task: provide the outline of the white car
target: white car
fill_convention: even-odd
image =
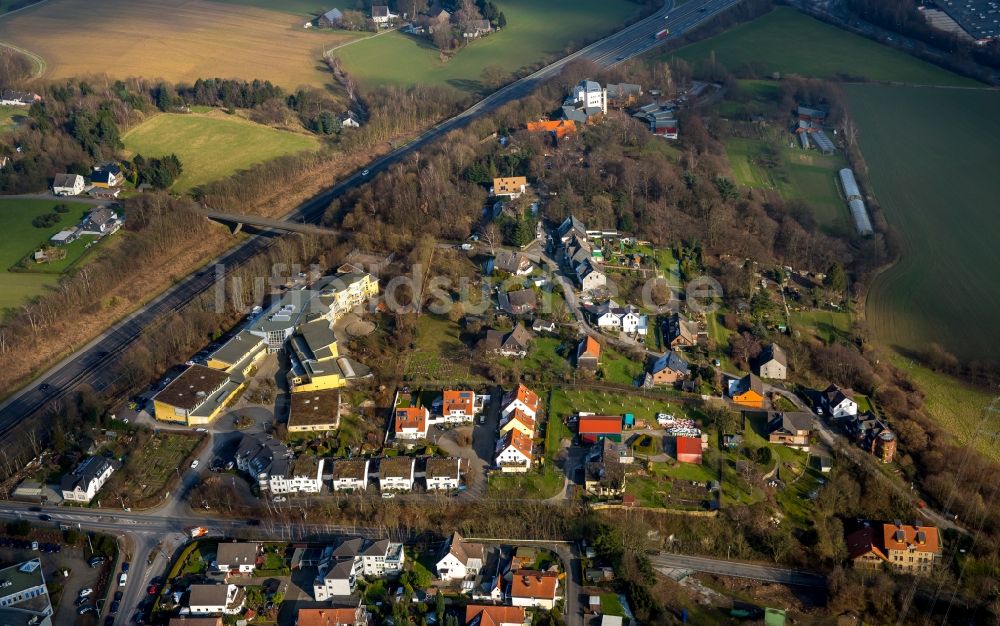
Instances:
[[[84,588],[79,591],[79,597],[83,598],[88,596],[92,594],[93,592],[92,588],[87,587],[89,588]]]
[[[388,492],[383,492],[380,496],[384,499],[390,499],[395,498],[396,493]]]
[[[192,461],[191,466],[190,464],[191,469],[196,469],[199,465],[200,463],[198,459],[196,459]]]
[[[197,428],[195,432],[204,433],[208,432],[206,428]]]
[[[127,582],[127,573],[123,573],[120,575],[119,580],[119,586],[125,586]]]
[[[367,177],[368,176],[370,172],[368,169],[364,169],[361,173],[361,174],[363,177]]]
[[[277,503],[281,503],[286,501],[287,499],[286,497],[282,496],[278,496],[273,498],[273,502]]]

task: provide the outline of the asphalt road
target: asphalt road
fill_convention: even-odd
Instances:
[[[509,102],[528,95],[542,82],[558,74],[565,65],[577,59],[588,59],[603,67],[610,67],[663,43],[654,34],[664,28],[670,29],[669,39],[677,37],[720,12],[737,4],[742,0],[690,0],[677,9],[673,8],[674,0],[667,0],[663,8],[652,15],[495,92],[454,117],[435,126],[411,142],[380,158],[301,205],[286,218],[292,221],[318,223],[332,200],[360,185],[426,145]],[[217,280],[224,279],[211,270],[202,270],[183,279],[160,296],[55,366],[0,405],[0,435],[8,433],[20,422],[82,386],[88,386],[99,392],[113,383],[119,375],[114,366],[117,359],[142,333],[156,325],[166,313],[180,310],[198,296],[213,289]],[[205,267],[223,266],[227,272],[242,265],[273,243],[268,237],[257,235],[226,252]]]
[[[751,564],[720,559],[672,554],[663,554],[649,558],[653,567],[658,570],[687,570],[706,573],[744,578],[789,585],[822,588],[826,587],[826,578],[817,573],[789,568]]]

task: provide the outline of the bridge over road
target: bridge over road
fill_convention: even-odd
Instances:
[[[679,570],[693,571],[725,576],[753,579],[765,582],[822,589],[826,587],[826,578],[819,573],[791,568],[753,564],[712,558],[664,553],[649,558],[653,568],[664,573],[675,572]]]
[[[201,211],[209,219],[232,226],[236,233],[245,225],[253,226],[257,228],[312,235],[338,236],[343,233],[338,230],[324,227],[309,223],[251,215],[232,214],[205,209]]]

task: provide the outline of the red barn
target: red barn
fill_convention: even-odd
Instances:
[[[692,437],[675,437],[677,462],[687,463],[702,464],[702,443],[700,438]]]
[[[607,438],[620,443],[622,436],[622,420],[621,416],[608,416],[588,415],[590,416],[579,416],[578,432],[583,443],[592,444],[600,440]]]

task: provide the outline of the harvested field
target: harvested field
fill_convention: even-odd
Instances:
[[[304,84],[323,85],[332,81],[322,64],[322,51],[356,36],[352,34],[302,29],[303,19],[294,15],[263,9],[202,0],[107,0],[96,4],[87,0],[52,0],[0,21],[0,39],[44,58],[46,68],[45,77],[55,79],[104,73],[114,78],[134,77],[159,78],[175,82],[191,82],[200,77],[267,79],[288,89]]]

